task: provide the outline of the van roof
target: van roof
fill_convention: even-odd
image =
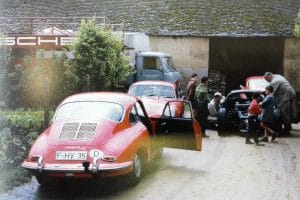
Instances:
[[[148,51],[146,52],[142,52],[138,53],[138,55],[145,56],[151,56],[166,57],[171,57],[171,55],[163,52],[154,52]]]

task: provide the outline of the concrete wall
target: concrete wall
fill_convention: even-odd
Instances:
[[[284,54],[284,60],[283,64],[284,68],[284,74],[288,79],[298,93],[300,92],[300,39],[291,38],[287,38],[285,41]]]
[[[183,81],[182,84],[185,85],[189,78],[193,73],[197,73],[201,76],[203,75],[207,75],[208,71],[209,59],[209,39],[201,37],[176,37],[154,36],[150,36],[150,47],[151,51],[159,51],[168,53],[172,55],[174,63],[176,67],[181,73],[183,77]]]

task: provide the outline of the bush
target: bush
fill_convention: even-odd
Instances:
[[[295,21],[295,25],[294,34],[296,37],[300,38],[300,9],[297,17]]]
[[[71,66],[68,73],[70,80],[73,80],[73,85],[75,86],[75,90],[80,91],[98,91],[118,88],[126,79],[131,72],[130,68],[128,64],[128,60],[123,53],[123,43],[113,38],[111,31],[103,27],[97,26],[93,20],[81,22],[80,30],[76,40],[71,46],[71,49],[75,57],[70,64]]]
[[[16,111],[0,111],[0,165],[1,173],[0,186],[0,190],[6,190],[23,183],[29,181],[31,177],[29,173],[21,167],[22,162],[25,160],[32,144],[37,137],[42,128],[43,112],[41,111],[26,111],[21,109]]]

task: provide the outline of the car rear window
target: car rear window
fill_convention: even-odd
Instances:
[[[270,85],[269,84],[266,80],[262,79],[253,79],[248,81],[248,85],[249,89],[264,90],[266,86]]]
[[[107,119],[119,122],[122,118],[124,112],[123,108],[120,104],[108,102],[74,102],[70,103],[67,103],[63,105],[57,110],[55,115],[54,120],[74,119],[87,120],[92,120]]]

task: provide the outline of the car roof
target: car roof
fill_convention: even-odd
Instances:
[[[246,89],[240,89],[238,90],[233,90],[229,92],[227,96],[234,93],[261,93],[261,91],[260,90]]]
[[[164,81],[156,81],[150,80],[147,80],[143,81],[139,81],[135,83],[134,83],[129,87],[137,85],[158,85],[169,86],[175,88],[176,86],[175,84],[170,82]]]
[[[66,98],[60,105],[67,103],[85,101],[103,101],[121,104],[122,105],[125,107],[127,107],[137,101],[137,98],[133,96],[129,95],[125,93],[115,92],[85,92],[87,93],[83,93],[75,94]]]
[[[246,80],[255,79],[264,79],[264,77],[262,76],[250,76],[249,78],[248,76]]]
[[[153,52],[149,51],[147,52],[142,52],[138,53],[138,55],[145,56],[152,56],[167,57],[171,57],[171,55],[163,52]]]

